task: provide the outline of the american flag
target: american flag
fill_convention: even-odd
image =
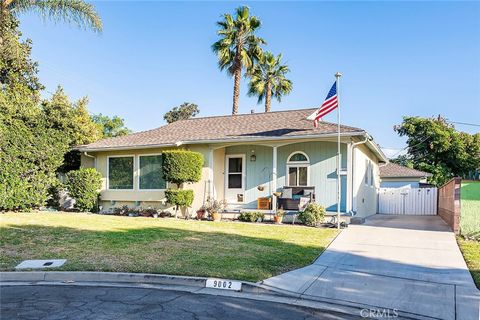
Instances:
[[[315,121],[314,122],[314,126],[316,127],[318,126],[318,122],[321,121],[323,116],[324,116],[338,107],[337,86],[336,80],[328,93],[328,94],[324,102],[320,107],[318,110],[317,110],[306,119]]]

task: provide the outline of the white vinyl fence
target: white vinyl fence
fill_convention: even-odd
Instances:
[[[437,188],[378,188],[378,213],[383,214],[422,215],[437,215]]]

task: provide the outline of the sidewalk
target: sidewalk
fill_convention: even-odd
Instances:
[[[352,225],[338,236],[329,247],[312,265],[271,278],[261,282],[266,286],[300,294],[301,297],[309,299],[316,298],[362,304],[374,309],[398,310],[403,314],[413,317],[430,317],[440,319],[465,319],[479,320],[479,292],[476,288],[456,243],[455,236],[438,216],[391,216],[377,215],[368,219],[365,225]]]

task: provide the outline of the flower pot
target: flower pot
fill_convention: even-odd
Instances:
[[[203,219],[205,215],[205,211],[203,210],[198,210],[197,212],[196,210],[197,218],[198,220],[202,220]]]
[[[278,224],[281,224],[283,220],[283,216],[276,216],[275,214],[274,218],[274,222]]]
[[[221,214],[217,212],[213,212],[212,211],[211,216],[214,222],[215,221],[220,221],[221,219]]]

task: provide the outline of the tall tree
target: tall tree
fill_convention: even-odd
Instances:
[[[185,102],[183,104],[177,107],[175,107],[164,115],[164,119],[168,123],[172,123],[179,120],[186,120],[190,118],[195,117],[200,111],[197,104]]]
[[[43,18],[47,18],[56,21],[62,21],[75,24],[81,28],[86,29],[91,29],[98,32],[102,30],[102,23],[100,18],[96,12],[94,6],[82,0],[0,0],[0,22],[3,22],[6,16],[12,15],[17,15],[26,12],[34,12],[40,14]],[[0,44],[3,37],[3,35],[0,35]]]
[[[102,132],[104,138],[114,137],[127,135],[131,133],[132,131],[126,127],[123,119],[117,116],[110,117],[100,113],[100,114],[96,115],[92,115],[92,119],[99,127]]]
[[[453,125],[449,124],[445,118],[439,116],[435,118],[405,117],[401,125],[395,127],[395,131],[401,136],[407,137],[408,152],[407,159],[412,163],[414,168],[432,173],[433,177],[429,178],[429,182],[437,185],[441,185],[453,176],[463,176],[480,167],[480,134],[471,135],[467,133],[456,131]]]
[[[233,100],[232,114],[234,115],[238,113],[240,89],[240,84],[243,68],[249,70],[253,67],[255,62],[260,58],[262,52],[261,45],[267,43],[261,38],[254,33],[260,28],[261,22],[256,16],[250,16],[248,7],[243,6],[236,9],[235,17],[229,14],[223,14],[223,20],[216,22],[220,29],[216,32],[221,38],[212,45],[212,50],[217,54],[219,67],[222,71],[226,69],[229,74],[234,77]]]
[[[249,74],[250,79],[248,96],[258,96],[258,104],[265,100],[265,112],[270,112],[271,108],[271,100],[272,96],[280,102],[283,95],[286,95],[290,93],[292,89],[292,81],[286,78],[286,74],[290,71],[287,65],[281,63],[282,55],[275,56],[269,52],[264,52]]]

